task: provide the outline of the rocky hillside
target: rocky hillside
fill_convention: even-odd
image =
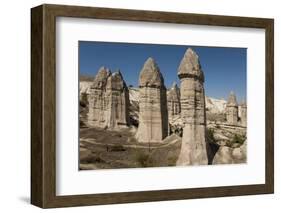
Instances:
[[[226,105],[226,101],[222,99],[217,99],[209,97],[206,96],[205,101],[206,104],[207,118],[209,117],[211,121],[215,118],[212,117],[217,116],[223,116],[220,114],[223,114],[225,110]],[[139,107],[138,109],[139,99],[139,92],[138,88],[129,87],[129,97],[131,106],[130,107],[130,115],[134,120],[138,120],[138,113]],[[91,81],[81,81],[80,84],[80,95],[84,93],[88,94],[90,89]],[[176,118],[169,122],[175,123],[178,124],[182,123]]]
[[[205,100],[206,106],[207,115],[207,119],[210,118],[210,120],[214,120],[219,118],[219,120],[223,120],[227,101],[226,101],[222,99],[217,99],[209,97],[206,96]],[[133,114],[137,119],[139,98],[139,93],[138,88],[131,88],[133,87],[129,88],[129,94],[131,106],[131,112],[129,113]],[[170,120],[170,123],[175,124],[181,124],[181,122],[179,119],[179,115],[177,119],[176,115],[175,118],[172,119],[174,120]]]
[[[211,112],[212,113],[223,113],[225,110],[227,101],[222,99],[217,99],[209,97],[206,96],[205,99],[206,107],[207,111]]]
[[[79,93],[81,97],[81,94],[89,94],[90,87],[92,83],[91,81],[81,81],[79,85]]]
[[[246,128],[240,127],[230,126],[225,123],[225,115],[226,101],[222,99],[217,99],[209,97],[205,97],[206,108],[207,124],[207,140],[209,141],[210,147],[209,152],[214,154],[210,154],[213,164],[232,163],[241,163],[246,162]],[[134,126],[138,126],[139,114],[139,89],[137,88],[129,87],[129,94],[130,104],[129,113],[131,122]],[[80,81],[80,122],[85,123],[88,109],[86,98],[87,100],[87,94],[89,94],[90,87],[92,83],[91,81]],[[172,118],[169,118],[170,128],[170,133],[174,133],[179,136],[182,136],[183,123],[180,115],[177,115]]]

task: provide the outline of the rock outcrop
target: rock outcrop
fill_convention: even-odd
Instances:
[[[90,88],[90,91],[88,97],[89,108],[88,117],[88,124],[91,126],[95,126],[105,128],[105,127],[110,128],[127,125],[129,124],[128,108],[129,102],[129,96],[128,89],[126,85],[120,72],[118,72],[111,74],[110,70],[104,67],[101,67],[96,76]]]
[[[101,67],[98,72],[90,88],[90,93],[88,96],[89,109],[88,116],[88,124],[91,126],[95,126],[104,127],[105,125],[105,95],[107,79],[111,74],[110,70],[104,67]]]
[[[180,114],[180,91],[176,83],[174,82],[172,86],[167,92],[167,102],[168,110],[169,120],[175,118],[173,117]]]
[[[220,146],[220,147],[217,152],[216,152],[212,162],[212,164],[231,164],[246,163],[247,161],[247,143],[245,140],[244,144],[239,147],[235,148],[233,148],[225,146]]]
[[[105,124],[108,127],[113,128],[119,126],[128,126],[129,124],[129,91],[120,71],[114,73],[108,77],[107,82],[105,96],[106,101],[105,105],[106,107],[105,111],[106,115]]]
[[[247,106],[245,101],[243,101],[240,106],[240,122],[242,126],[246,127],[247,125]]]
[[[83,95],[89,95],[90,93],[90,88],[93,83],[93,81],[83,81],[81,82],[80,80],[79,85],[79,90],[80,100],[81,100]]]
[[[153,58],[148,58],[143,67],[140,73],[139,80],[139,123],[138,130],[136,136],[139,142],[148,143],[157,143],[161,142],[168,134],[168,119],[167,102],[166,89],[164,84],[164,80],[160,71]]]
[[[226,115],[227,123],[233,125],[237,125],[238,121],[238,106],[235,94],[233,93],[235,92],[231,92],[229,96],[226,108]]]
[[[205,103],[204,80],[204,75],[200,63],[198,55],[190,48],[186,51],[178,69],[178,75],[181,81],[181,87],[180,91],[181,95],[181,117],[184,123],[181,152],[177,161],[177,165],[207,165],[208,161],[206,145],[206,122]]]

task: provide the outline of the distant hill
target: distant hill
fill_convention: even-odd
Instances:
[[[92,81],[96,78],[94,76],[80,75],[79,76],[79,80],[80,82],[85,81]]]

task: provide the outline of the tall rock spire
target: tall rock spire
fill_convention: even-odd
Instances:
[[[164,84],[164,80],[161,73],[159,68],[153,58],[148,58],[143,67],[140,73],[139,80],[140,93],[139,106],[139,124],[138,131],[136,136],[139,142],[148,143],[152,142],[155,143],[161,142],[168,134],[168,119],[166,89]]]
[[[175,81],[172,86],[167,92],[167,101],[168,109],[169,119],[173,119],[174,117],[175,116],[180,114],[180,91]]]
[[[110,70],[102,66],[99,70],[91,87],[89,96],[88,100],[89,104],[88,121],[89,126],[105,127],[112,128],[125,126],[129,125],[129,94],[127,86],[124,80],[120,71],[116,72],[112,74]]]
[[[232,93],[230,93],[226,107],[226,115],[227,123],[233,125],[237,125],[238,121],[238,106],[237,102],[236,97],[233,91],[230,92]]]
[[[190,48],[186,51],[178,69],[178,75],[181,81],[181,87],[180,91],[181,97],[181,116],[184,123],[181,151],[176,165],[199,165],[208,164],[206,137],[206,122],[205,103],[204,80],[204,75],[200,63],[198,55]]]
[[[89,107],[88,118],[88,124],[92,126],[99,126],[103,127],[105,124],[105,100],[104,96],[106,89],[107,80],[110,75],[111,75],[111,71],[105,67],[101,67],[98,72],[95,78],[91,87],[90,88],[90,93],[88,96]]]
[[[107,81],[105,97],[106,101],[106,118],[105,125],[110,128],[116,127],[127,126],[129,125],[129,91],[120,71],[118,69],[118,71],[109,76]]]

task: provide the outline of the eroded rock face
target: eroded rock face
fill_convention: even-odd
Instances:
[[[106,90],[106,87],[107,79],[111,74],[110,70],[104,67],[101,67],[98,72],[95,78],[91,87],[90,86],[90,91],[88,97],[89,108],[88,117],[88,124],[93,126],[97,126],[104,127],[105,125],[105,113],[104,115],[105,107],[105,99],[104,95]]]
[[[107,127],[128,126],[129,124],[129,91],[120,71],[118,71],[109,76],[107,81],[105,97],[106,101],[105,107],[106,106],[105,112],[106,110],[106,120],[105,124]]]
[[[242,104],[240,106],[240,121],[242,126],[246,127],[247,125],[247,107],[246,102],[242,102]]]
[[[186,52],[182,60],[178,69],[178,75],[181,81],[181,87],[180,91],[181,95],[180,99],[181,103],[181,117],[184,123],[182,142],[181,152],[177,161],[177,165],[207,165],[208,163],[207,153],[206,146],[206,121],[205,104],[204,81],[204,75],[200,64],[198,55],[191,49],[189,48]]]
[[[212,164],[229,164],[246,163],[247,161],[247,142],[245,141],[243,145],[239,147],[235,148],[231,148],[226,146],[220,146],[214,157]]]
[[[112,128],[120,126],[125,126],[129,124],[128,110],[129,100],[129,96],[128,89],[126,85],[120,72],[117,72],[112,74],[110,70],[104,67],[101,67],[97,74],[93,83],[90,89],[90,93],[88,96],[89,107],[88,118],[88,124],[91,126],[95,126],[105,128],[105,127]]]
[[[173,119],[174,117],[175,116],[180,114],[180,91],[176,83],[173,83],[172,87],[168,90],[167,95],[167,99],[168,111],[169,119]]]
[[[161,73],[156,63],[152,58],[148,58],[143,67],[140,73],[139,80],[139,122],[138,131],[136,137],[139,142],[148,143],[160,143],[168,134],[168,120],[167,101],[166,90],[163,78]]]
[[[231,92],[229,96],[226,108],[226,115],[227,123],[233,125],[237,125],[238,121],[238,106],[235,94],[233,93],[235,92]]]

